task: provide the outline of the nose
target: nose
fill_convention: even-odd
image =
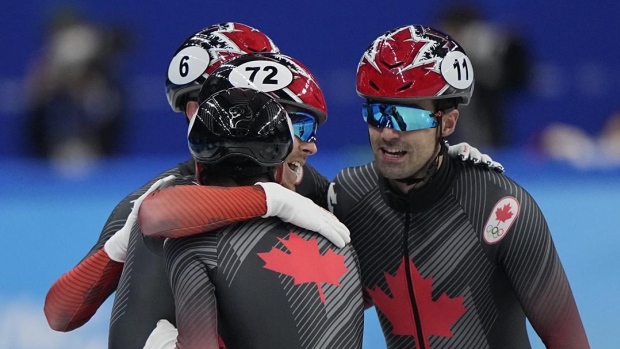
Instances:
[[[299,147],[302,152],[307,156],[313,155],[317,153],[318,149],[315,141],[307,142],[300,141]]]
[[[381,129],[381,135],[382,139],[389,142],[390,141],[396,139],[400,137],[399,131],[397,131],[391,128],[385,127]]]

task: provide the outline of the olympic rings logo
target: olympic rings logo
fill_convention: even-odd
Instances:
[[[492,237],[495,238],[501,237],[504,233],[504,229],[500,229],[499,227],[491,225],[488,225],[486,229],[487,236],[488,235]]]

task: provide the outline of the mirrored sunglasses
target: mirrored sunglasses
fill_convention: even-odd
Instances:
[[[293,127],[293,131],[295,135],[301,140],[305,142],[316,142],[316,136],[318,124],[314,116],[308,113],[298,111],[296,112],[288,112]]]
[[[379,128],[390,128],[399,131],[411,131],[437,127],[437,123],[435,117],[436,115],[427,110],[415,107],[384,103],[376,103],[364,102],[362,108],[362,115],[365,122],[372,126]]]

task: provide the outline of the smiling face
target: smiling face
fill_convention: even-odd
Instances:
[[[389,128],[377,128],[369,125],[369,137],[376,164],[380,172],[385,178],[392,179],[402,179],[412,176],[419,177],[423,177],[422,170],[425,170],[425,166],[431,158],[435,155],[437,131],[435,128],[412,131],[399,131]]]
[[[304,172],[302,167],[306,162],[308,156],[314,155],[317,151],[316,142],[303,142],[295,135],[293,144],[293,148],[286,160],[285,165],[283,168],[283,176],[282,185],[291,190],[295,190],[295,186],[302,182]]]
[[[393,180],[411,177],[423,178],[429,164],[438,151],[438,132],[437,127],[411,131],[397,131],[388,127],[379,128],[369,125],[369,137],[376,165],[379,171],[385,178]],[[442,116],[441,128],[442,136],[446,136],[452,133],[458,117],[458,111],[453,110]],[[435,112],[434,104],[432,100],[416,101],[418,106],[431,112]]]

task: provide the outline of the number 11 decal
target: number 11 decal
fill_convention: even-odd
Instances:
[[[471,62],[467,56],[463,52],[457,51],[450,51],[444,58],[440,67],[442,75],[448,84],[458,89],[465,89],[472,85],[474,76]]]
[[[458,80],[462,80],[461,73],[461,65],[459,65],[459,61],[455,59],[454,62],[453,66],[457,71],[457,78]],[[468,67],[467,60],[463,59],[462,64],[463,69],[465,73],[465,78],[466,80],[469,79],[469,69]]]

